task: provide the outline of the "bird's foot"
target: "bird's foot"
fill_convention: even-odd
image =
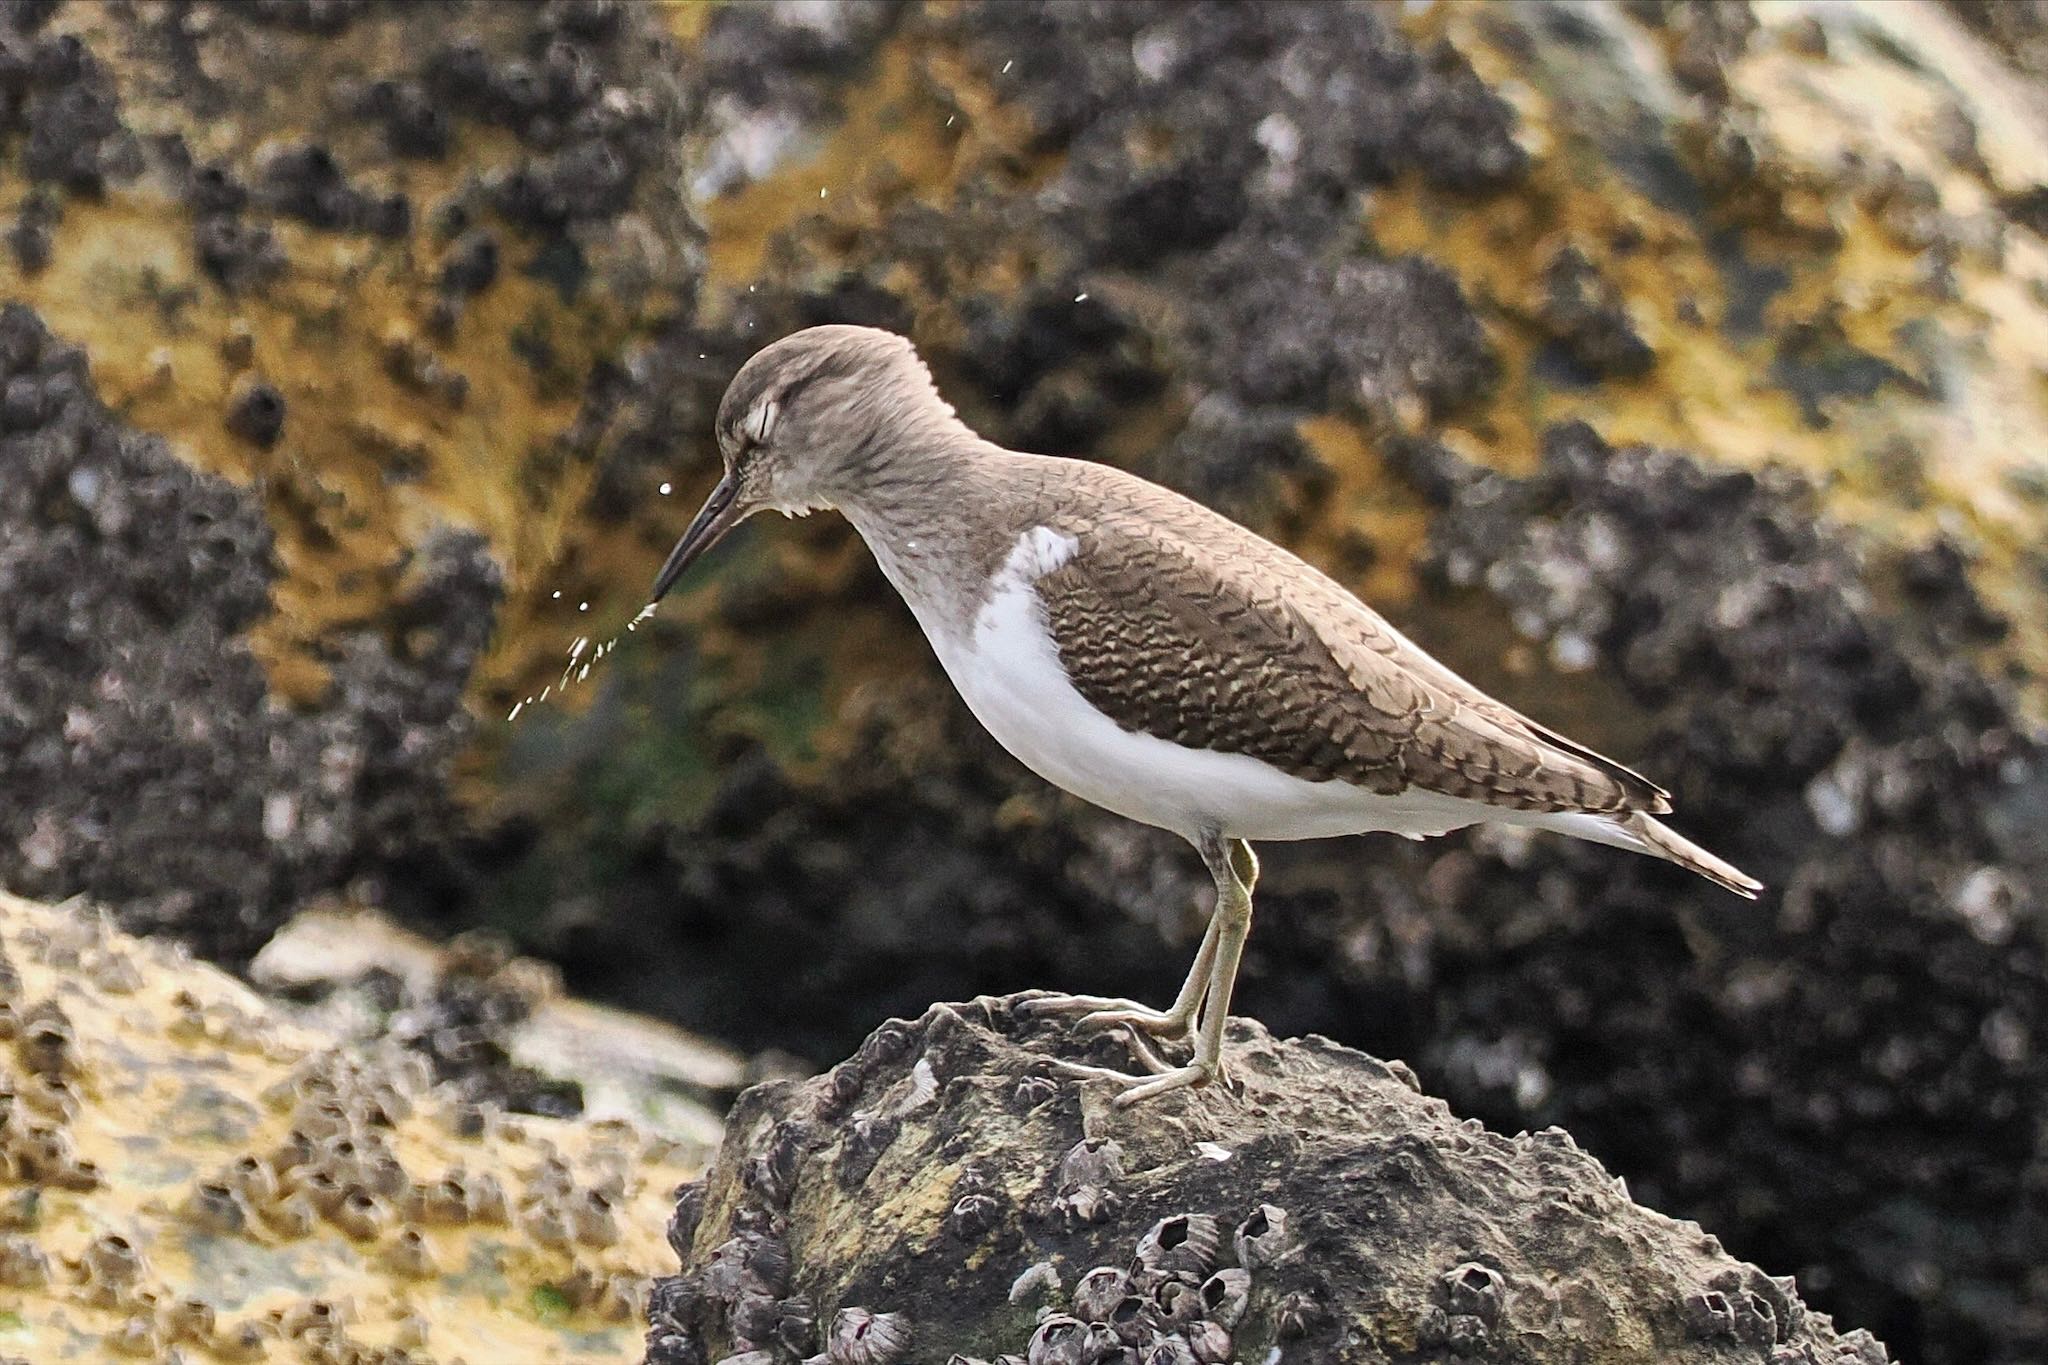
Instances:
[[[1057,1071],[1073,1079],[1105,1081],[1125,1087],[1113,1102],[1118,1108],[1128,1108],[1145,1100],[1179,1089],[1205,1087],[1217,1079],[1221,1068],[1198,1062],[1179,1067],[1165,1066],[1147,1049],[1135,1049],[1146,1068],[1145,1074],[1124,1073],[1108,1068],[1062,1061],[1053,1063]]]
[[[1020,1008],[1029,1015],[1037,1017],[1080,1015],[1075,1024],[1080,1028],[1096,1029],[1120,1026],[1162,1038],[1193,1034],[1195,1024],[1193,1014],[1179,1015],[1172,1011],[1160,1011],[1131,1000],[1081,995],[1045,995],[1022,1002]]]
[[[1034,994],[1016,1004],[1017,1011],[1031,1017],[1051,1017],[1081,1015],[1109,1011],[1128,1011],[1142,1014],[1159,1013],[1137,1002],[1122,998],[1048,992]]]

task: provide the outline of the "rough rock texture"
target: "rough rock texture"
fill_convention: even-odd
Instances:
[[[493,1105],[515,1113],[630,1120],[677,1141],[716,1145],[722,1113],[742,1087],[776,1072],[772,1060],[751,1062],[730,1050],[649,1018],[575,999],[562,992],[558,968],[532,958],[515,956],[503,936],[474,929],[441,944],[401,928],[373,911],[318,905],[296,914],[249,963],[249,978],[303,1025],[351,1046],[401,1047],[426,1058],[437,1083],[471,1103]]]
[[[12,302],[0,311],[0,640],[0,761],[10,780],[0,811],[0,882],[48,898],[86,894],[113,906],[130,927],[173,930],[219,956],[249,953],[300,899],[370,868],[387,868],[451,836],[456,816],[444,784],[448,765],[469,734],[460,689],[483,644],[498,571],[476,536],[447,530],[431,538],[401,591],[399,610],[412,618],[402,642],[373,631],[338,638],[321,709],[307,715],[277,704],[244,635],[267,610],[275,570],[270,529],[248,493],[182,463],[161,439],[134,430],[103,407],[87,372],[87,354],[49,334],[33,311]]]
[[[1733,912],[1643,864],[1601,865],[1582,848],[1539,841],[1409,851],[1413,889],[1386,886],[1377,923],[1314,911],[1300,922],[1349,959],[1339,974],[1423,1012],[1394,1035],[1423,1072],[1501,1125],[1556,1119],[1626,1172],[1638,1197],[1723,1228],[1754,1220],[1822,1292],[1880,1322],[1884,1296],[1923,1303],[1931,1333],[2036,1331],[2007,1297],[2027,1276],[2013,1252],[2048,1237],[2027,1173],[2048,1080],[2032,1040],[2043,1029],[2048,962],[2029,924],[2048,870],[2048,777],[2009,695],[1964,658],[1997,627],[1941,545],[1913,554],[1860,560],[1812,509],[1813,490],[1793,474],[1713,471],[1665,450],[1611,448],[1582,425],[1549,432],[1541,468],[1525,480],[1479,471],[1436,448],[1410,451],[1416,479],[1442,503],[1424,565],[1448,602],[1495,597],[1530,643],[1563,662],[1597,660],[1648,721],[1639,752],[1658,755],[1690,830],[1778,883],[1766,917]],[[1966,1223],[1986,1233],[1939,1255],[1940,1276],[1995,1296],[1951,1319],[1924,1281],[1933,1265],[1908,1229]],[[1813,1230],[1834,1220],[1856,1267],[1842,1280]],[[1473,950],[1472,925],[1514,940],[1505,961]],[[1924,602],[1924,615],[1887,612],[1873,600],[1888,587]],[[1513,888],[1480,872],[1489,857],[1515,869]]]
[[[809,1082],[756,1087],[735,1108],[721,1153],[703,1182],[685,1187],[669,1230],[683,1273],[655,1282],[647,1365],[681,1365],[749,1351],[886,1365],[906,1358],[1105,1362],[1297,1360],[1770,1362],[1775,1365],[1877,1365],[1889,1356],[1865,1331],[1840,1334],[1793,1287],[1727,1255],[1715,1238],[1630,1202],[1626,1189],[1559,1129],[1503,1139],[1421,1094],[1412,1072],[1316,1038],[1284,1043],[1244,1020],[1227,1030],[1231,1090],[1178,1094],[1134,1113],[1113,1108],[1108,1087],[1049,1079],[1066,1025],[1019,1022],[1016,997],[986,998],[883,1024],[851,1059]],[[1097,1055],[1128,1064],[1115,1041],[1100,1040]]]
[[[632,1359],[672,1185],[698,1169],[702,1153],[627,1123],[514,1118],[434,1083],[422,1057],[397,1047],[370,1047],[306,1029],[239,983],[179,950],[125,936],[88,906],[40,906],[0,894],[0,1354],[35,1361],[293,1362],[416,1365],[455,1361],[586,1362]]]

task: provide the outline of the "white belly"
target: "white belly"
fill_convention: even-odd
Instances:
[[[1045,780],[1113,812],[1196,839],[1205,830],[1248,840],[1290,840],[1387,831],[1413,836],[1441,834],[1501,813],[1476,803],[1420,792],[1385,798],[1343,782],[1308,782],[1248,756],[1187,748],[1153,736],[1124,730],[1086,700],[1068,679],[1047,628],[1034,581],[1073,552],[1071,542],[1043,528],[1023,536],[967,633],[948,633],[941,623],[917,612],[941,662],[973,714],[1005,748]]]

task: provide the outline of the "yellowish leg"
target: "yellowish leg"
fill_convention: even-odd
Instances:
[[[1163,1012],[1130,1000],[1093,996],[1060,994],[1037,997],[1023,1003],[1023,1008],[1030,1014],[1082,1014],[1077,1025],[1088,1028],[1122,1025],[1158,1037],[1181,1035],[1193,1036],[1196,1016],[1209,983],[1219,935],[1219,915],[1213,912],[1192,967],[1174,1003]]]
[[[1190,1064],[1176,1068],[1165,1066],[1151,1049],[1140,1044],[1134,1050],[1147,1074],[1129,1074],[1098,1067],[1061,1062],[1060,1071],[1084,1079],[1107,1079],[1131,1086],[1116,1102],[1125,1107],[1181,1087],[1205,1085],[1222,1076],[1222,1037],[1239,962],[1250,925],[1252,894],[1258,875],[1258,861],[1249,846],[1240,840],[1209,836],[1199,845],[1217,886],[1217,905],[1197,963],[1197,975],[1206,967],[1206,980],[1197,986],[1192,976],[1174,1010],[1191,1000],[1188,1008],[1197,1016],[1195,1056]],[[1105,1019],[1100,1012],[1082,1021],[1131,1023],[1122,1017]]]

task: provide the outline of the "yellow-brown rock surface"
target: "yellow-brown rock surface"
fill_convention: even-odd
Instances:
[[[637,1360],[647,1271],[660,1257],[670,1188],[700,1167],[692,1151],[628,1123],[508,1117],[431,1087],[421,1056],[335,1045],[233,979],[173,948],[123,935],[89,906],[50,907],[0,895],[0,1356],[38,1362],[179,1361],[583,1362]]]

